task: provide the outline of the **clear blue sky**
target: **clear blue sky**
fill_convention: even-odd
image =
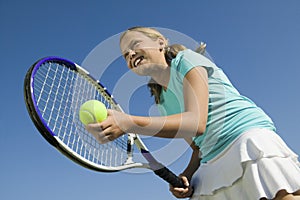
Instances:
[[[106,1],[78,0],[74,1],[60,0],[45,1],[35,0],[22,1],[12,0],[0,0],[0,34],[1,82],[0,143],[0,199],[11,200],[22,199],[31,200],[70,199],[74,200],[85,199],[89,200],[108,199],[160,199],[169,200],[174,199],[168,191],[168,185],[151,173],[136,174],[128,173],[118,173],[108,174],[94,172],[83,168],[62,156],[42,138],[32,123],[26,110],[23,98],[23,82],[26,71],[37,59],[50,55],[64,57],[81,64],[91,50],[104,40],[130,27],[140,25],[168,28],[186,34],[197,41],[204,40],[208,45],[208,50],[215,61],[229,76],[234,85],[245,95],[251,98],[269,114],[277,126],[278,133],[296,153],[300,154],[300,116],[300,107],[299,103],[300,93],[300,66],[299,62],[300,44],[300,0],[253,0],[249,1],[231,0],[219,0],[163,1],[159,0],[145,1]],[[188,152],[170,166],[176,173],[180,173],[187,161]],[[137,101],[136,106],[131,112],[147,114],[148,110],[143,108],[143,100]],[[113,85],[119,70],[115,70],[106,84]],[[143,98],[148,99],[148,94]]]

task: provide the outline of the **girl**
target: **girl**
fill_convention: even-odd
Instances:
[[[118,137],[127,132],[166,138],[183,138],[190,144],[193,151],[190,161],[186,169],[182,172],[181,176],[187,188],[175,188],[170,185],[170,191],[178,198],[186,198],[206,200],[226,200],[241,199],[245,200],[264,199],[280,199],[284,200],[295,199],[300,199],[300,169],[296,154],[292,152],[275,132],[275,128],[271,119],[249,99],[242,95],[235,89],[221,69],[201,54],[205,49],[205,45],[201,45],[197,52],[187,49],[181,45],[168,46],[168,41],[162,34],[153,28],[135,27],[124,32],[120,39],[120,47],[129,68],[135,73],[142,76],[150,76],[151,80],[148,85],[157,105],[163,116],[159,117],[148,117],[134,116],[110,110],[107,119],[101,123],[87,125],[87,130],[95,136],[100,143],[106,143]]]

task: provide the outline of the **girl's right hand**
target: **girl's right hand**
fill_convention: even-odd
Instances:
[[[187,177],[183,176],[181,176],[181,180],[182,179],[184,184],[186,187],[187,188],[183,188],[173,187],[171,184],[169,189],[172,194],[177,198],[187,198],[192,196],[193,192],[193,188],[189,185],[189,181],[188,181]]]

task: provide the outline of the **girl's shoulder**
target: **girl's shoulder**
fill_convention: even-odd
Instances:
[[[208,58],[201,54],[194,51],[190,49],[186,49],[184,50],[179,52],[176,57],[172,60],[171,64],[171,68],[175,69],[177,71],[182,75],[185,76],[186,73],[192,69],[192,68],[201,66],[202,67],[206,68],[210,76],[213,72],[215,68],[216,70],[218,67]]]

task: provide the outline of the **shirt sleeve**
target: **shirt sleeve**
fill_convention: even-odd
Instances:
[[[207,70],[208,76],[209,77],[213,74],[214,70],[215,66],[216,67],[214,63],[204,56],[198,53],[188,49],[189,50],[186,50],[179,52],[175,59],[173,59],[171,64],[174,65],[174,66],[179,73],[184,77],[189,71],[195,67],[203,67]]]

